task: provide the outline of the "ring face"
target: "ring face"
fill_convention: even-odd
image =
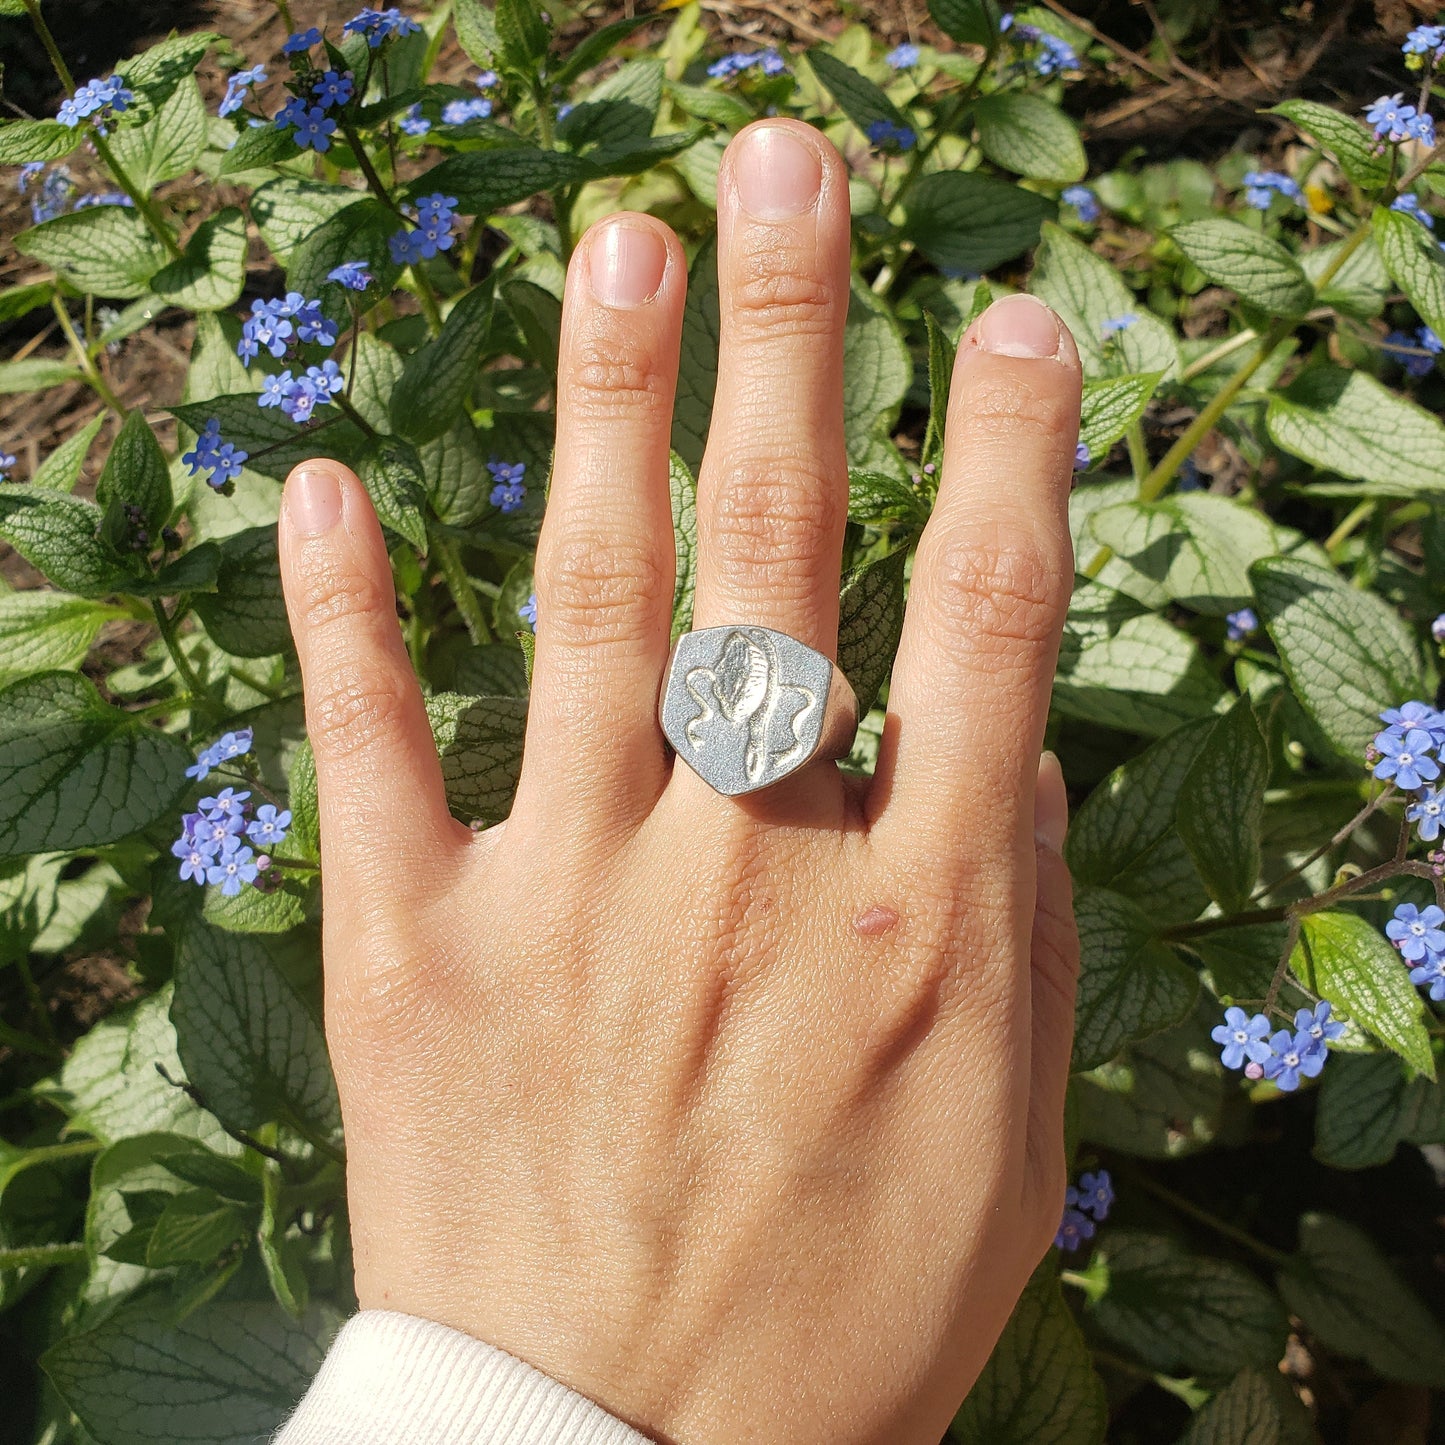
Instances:
[[[816,754],[822,737],[835,668],[828,658],[783,632],[761,627],[717,627],[684,634],[674,648],[660,710],[663,730],[678,755],[718,792],[734,797],[767,786],[792,773]]]

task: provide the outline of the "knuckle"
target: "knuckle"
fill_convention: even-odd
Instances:
[[[573,409],[587,416],[604,415],[611,423],[619,411],[649,413],[661,407],[668,399],[668,385],[650,350],[641,339],[615,331],[587,330],[575,340],[571,361],[566,373],[571,394],[569,401]]]
[[[309,557],[302,573],[298,612],[302,628],[309,630],[322,630],[335,621],[373,614],[390,617],[395,613],[395,597],[389,584],[384,588],[378,579],[369,573],[330,559],[314,560]]]
[[[960,411],[958,425],[961,430],[991,437],[1055,439],[1077,423],[1077,413],[1068,413],[1064,399],[1056,391],[1039,387],[1011,373],[1006,376],[970,377],[968,387],[956,389]]]
[[[784,458],[775,454],[762,458],[735,457],[714,481],[708,543],[730,572],[757,576],[772,589],[781,583],[776,570],[785,569],[810,588],[831,555],[841,502],[835,482],[828,479],[817,459],[810,457]]]
[[[358,753],[388,737],[400,723],[409,700],[401,679],[388,670],[349,662],[345,668],[336,670],[308,699],[308,730],[333,758]]]
[[[775,237],[770,235],[747,248],[737,260],[729,298],[732,321],[744,337],[755,334],[765,338],[829,336],[838,327],[840,309],[834,287],[811,269],[806,258],[791,248],[780,251]]]
[[[1067,599],[1067,569],[1034,528],[1012,525],[982,529],[973,527],[938,541],[931,567],[922,570],[928,579],[929,600],[950,631],[963,643],[986,649],[1018,644],[1039,645],[1051,638],[1062,625]]]
[[[648,641],[652,632],[652,620],[670,594],[672,584],[652,547],[619,540],[609,542],[593,537],[573,537],[545,550],[540,572],[547,626],[552,635],[575,646],[634,644]]]

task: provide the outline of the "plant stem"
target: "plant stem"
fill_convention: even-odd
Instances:
[[[344,1165],[346,1161],[345,1153],[327,1140],[317,1130],[289,1110],[284,1119],[285,1125],[307,1142],[311,1144],[317,1151],[336,1163]]]
[[[1136,484],[1141,484],[1149,469],[1148,451],[1143,430],[1142,422],[1136,421],[1129,428],[1126,434],[1126,443],[1131,466]]]
[[[467,574],[455,542],[437,530],[432,530],[429,538],[432,552],[436,556],[450,594],[467,628],[468,633],[474,645],[482,645],[491,640],[491,632],[476,593]]]
[[[1130,1171],[1129,1177],[1131,1184],[1139,1187],[1198,1223],[1239,1245],[1272,1265],[1282,1265],[1289,1259],[1288,1254],[1257,1239],[1246,1231],[1205,1210],[1188,1199],[1147,1176]]]
[[[152,611],[166,648],[193,701],[218,714],[225,710],[210,689],[202,681],[181,647],[174,619],[167,614],[160,599],[156,598],[152,600]]]
[[[40,0],[21,0],[56,72],[68,94],[73,95],[77,87],[74,79],[56,44],[53,36],[41,13]]]
[[[128,414],[128,410],[119,400],[107,383],[76,332],[60,295],[54,295],[51,301],[52,309],[89,384],[112,411],[123,420]]]
[[[1187,381],[1209,370],[1220,361],[1258,339],[1258,332],[1247,328],[1232,336],[1218,346],[1205,353],[1187,366],[1181,372],[1181,380]]]
[[[287,0],[273,0],[277,12],[290,32],[294,32],[296,28],[290,12]]]
[[[1358,503],[1331,533],[1322,545],[1327,554],[1333,559],[1333,554],[1353,533],[1359,525],[1371,517],[1377,505],[1377,499],[1369,498]]]
[[[415,263],[409,267],[416,288],[415,292],[422,310],[427,320],[429,329],[434,337],[439,334],[443,324],[438,302],[430,281]]]
[[[1284,883],[1299,875],[1335,847],[1339,846],[1375,812],[1382,802],[1394,792],[1393,785],[1388,785],[1367,802],[1363,807],[1328,840],[1305,858],[1302,862],[1256,892],[1250,901],[1259,901],[1273,893]]]
[[[346,417],[361,429],[368,439],[373,441],[377,439],[378,434],[374,427],[358,412],[346,395],[342,393],[335,396],[333,400]]]
[[[22,954],[15,961],[29,1005],[39,1031],[52,1049],[59,1051],[60,1046],[51,1017],[34,978],[27,955]]]
[[[130,198],[152,232],[173,260],[180,259],[183,253],[176,239],[155,209],[149,196],[139,189],[116,157],[105,139],[96,132],[92,132],[91,139],[100,157],[111,171],[120,186]]]
[[[24,1269],[47,1269],[85,1261],[87,1257],[86,1246],[81,1241],[54,1244],[0,1249],[0,1271]]]

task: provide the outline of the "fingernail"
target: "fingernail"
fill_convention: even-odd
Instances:
[[[332,472],[318,468],[301,470],[292,477],[286,492],[287,508],[293,524],[298,532],[306,536],[318,535],[331,529],[341,519],[342,501],[339,481]]]
[[[1001,298],[990,305],[978,321],[977,339],[980,349],[997,354],[1029,359],[1056,358],[1061,352],[1062,331],[1058,316],[1044,303],[1024,292]]]
[[[755,127],[743,138],[735,164],[735,176],[741,206],[755,219],[777,221],[792,218],[814,205],[821,189],[822,167],[819,154],[784,125]]]
[[[1056,853],[1062,853],[1068,826],[1068,798],[1060,761],[1051,751],[1045,751],[1041,757],[1036,786],[1035,809],[1035,838],[1038,843]]]
[[[605,305],[628,308],[639,306],[654,297],[661,286],[667,258],[666,247],[661,237],[651,227],[618,223],[609,226],[593,240],[590,249],[590,273],[594,292]]]

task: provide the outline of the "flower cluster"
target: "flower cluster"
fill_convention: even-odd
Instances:
[[[172,846],[172,855],[180,860],[179,875],[182,880],[219,886],[224,896],[236,896],[244,883],[253,883],[272,866],[268,851],[285,839],[292,817],[289,810],[278,810],[274,804],[262,804],[251,816],[248,803],[252,793],[225,787],[213,796],[200,799],[197,810],[183,815],[181,833]]]
[[[1409,32],[1401,48],[1407,59],[1407,68],[1419,70],[1428,65],[1435,66],[1445,59],[1445,26],[1437,24],[1419,25]]]
[[[123,192],[108,191],[85,194],[73,200],[77,187],[71,172],[63,164],[48,169],[45,162],[35,161],[21,165],[17,181],[17,192],[26,196],[33,181],[38,181],[30,202],[32,217],[36,225],[52,220],[68,211],[78,211],[101,205],[116,205],[133,207],[134,203],[131,197]]]
[[[770,49],[748,52],[736,52],[711,63],[707,68],[707,74],[714,78],[732,78],[756,67],[767,77],[783,73],[787,68],[784,59],[775,48]]]
[[[917,135],[914,129],[907,125],[896,124],[880,117],[869,124],[866,134],[871,144],[878,148],[895,152],[912,150],[917,143]]]
[[[1292,202],[1303,206],[1305,202],[1304,194],[1296,181],[1285,173],[1277,171],[1248,171],[1243,178],[1244,201],[1247,206],[1262,211],[1268,210],[1275,195],[1279,195]]]
[[[891,69],[898,70],[909,69],[917,64],[921,54],[919,46],[910,42],[902,42],[884,55],[884,61]]]
[[[1227,636],[1230,641],[1242,641],[1257,631],[1259,624],[1258,618],[1253,609],[1246,607],[1225,616]]]
[[[290,292],[280,299],[252,301],[251,315],[244,322],[237,353],[248,366],[264,349],[274,360],[289,356],[299,344],[333,347],[339,337],[335,324],[325,315],[318,300],[307,300],[300,292]],[[256,404],[262,408],[278,407],[298,425],[309,420],[317,406],[325,405],[344,388],[344,379],[336,362],[329,360],[293,373],[292,369],[264,376]],[[335,268],[327,278],[355,288],[353,281],[369,274],[362,263],[352,262]]]
[[[1390,331],[1382,344],[1382,350],[1398,359],[1409,376],[1418,377],[1426,376],[1433,370],[1435,363],[1434,358],[1445,350],[1445,343],[1429,326],[1421,324],[1413,335],[1397,329]]]
[[[1074,209],[1080,221],[1085,224],[1092,225],[1098,221],[1103,212],[1095,192],[1085,185],[1070,185],[1061,192],[1061,200]]]
[[[303,373],[294,376],[290,368],[278,374],[265,376],[257,402],[261,408],[277,407],[298,425],[310,420],[317,405],[327,405],[344,388],[344,379],[336,362],[328,359],[320,365],[309,365]]]
[[[370,48],[377,49],[388,38],[393,36],[400,37],[419,32],[421,28],[417,22],[403,15],[398,7],[391,7],[385,10],[365,8],[356,16],[344,24],[343,29],[346,33],[365,35]]]
[[[1398,143],[1416,139],[1428,148],[1435,144],[1435,130],[1433,118],[1429,114],[1405,102],[1402,92],[1389,96],[1381,96],[1366,108],[1365,118],[1381,142]]]
[[[291,34],[281,48],[284,55],[292,56],[306,53],[321,41],[321,32],[317,27],[312,27],[307,30]]]
[[[195,763],[185,770],[185,777],[198,781],[204,780],[212,770],[219,768],[226,762],[249,753],[253,744],[253,732],[249,727],[233,731],[228,731],[219,740],[200,752]]]
[[[1373,765],[1373,775],[1407,792],[1420,791],[1440,776],[1440,765],[1434,755],[1445,742],[1445,714],[1419,700],[1411,700],[1396,708],[1387,709],[1379,715],[1387,727],[1374,737],[1367,754],[1367,761]]]
[[[431,129],[431,122],[423,117],[421,103],[417,102],[401,115],[397,122],[398,127],[406,134],[414,136],[421,136],[427,134]]]
[[[1011,36],[1024,48],[1032,52],[1027,59],[1036,75],[1047,77],[1067,71],[1082,70],[1082,64],[1077,54],[1067,42],[1031,24],[1016,24],[1012,13],[1006,13],[1000,17],[1000,31]]]
[[[238,478],[249,453],[221,440],[219,419],[211,417],[199,435],[193,450],[184,454],[180,460],[188,466],[191,477],[203,470],[209,472],[208,484],[218,491],[224,491]]]
[[[57,111],[57,120],[67,127],[75,128],[84,120],[94,118],[104,135],[106,122],[115,114],[124,113],[135,99],[134,93],[129,90],[120,75],[112,75],[109,80],[93,79],[78,88],[74,95],[63,102]]]
[[[1294,1027],[1272,1030],[1267,1014],[1247,1015],[1243,1009],[1232,1005],[1226,1010],[1223,1023],[1212,1030],[1212,1039],[1221,1046],[1221,1062],[1228,1069],[1242,1069],[1249,1080],[1267,1079],[1283,1092],[1297,1091],[1302,1078],[1315,1078],[1322,1072],[1328,1057],[1328,1043],[1342,1036],[1345,1026],[1332,1018],[1330,1002],[1321,1000],[1314,1009],[1300,1008],[1294,1016]]]
[[[1081,1176],[1077,1186],[1070,1186],[1067,1191],[1063,1218],[1055,1238],[1055,1247],[1071,1253],[1093,1236],[1097,1225],[1105,1220],[1115,1199],[1110,1172],[1102,1169],[1094,1173],[1086,1173]]]
[[[491,100],[484,97],[449,100],[444,106],[441,113],[442,122],[450,126],[461,125],[473,120],[486,119],[492,114],[493,104]]]
[[[394,232],[388,239],[392,260],[399,265],[415,265],[418,261],[432,259],[441,251],[449,250],[455,242],[453,227],[458,199],[437,192],[416,201],[416,227]]]
[[[229,116],[242,107],[247,98],[247,93],[257,85],[265,83],[268,77],[264,65],[257,66],[236,71],[228,78],[226,92],[218,108],[218,115],[223,118]]]
[[[510,514],[520,509],[525,502],[526,490],[523,480],[525,472],[525,463],[508,463],[490,460],[486,465],[494,483],[490,496],[491,504],[504,514]]]
[[[1445,911],[1433,903],[1422,910],[1412,903],[1399,905],[1384,931],[1409,968],[1410,981],[1418,986],[1428,986],[1431,999],[1445,1002]],[[1438,833],[1442,799],[1439,793],[1431,793],[1426,795],[1434,810],[1430,815],[1431,839]]]

